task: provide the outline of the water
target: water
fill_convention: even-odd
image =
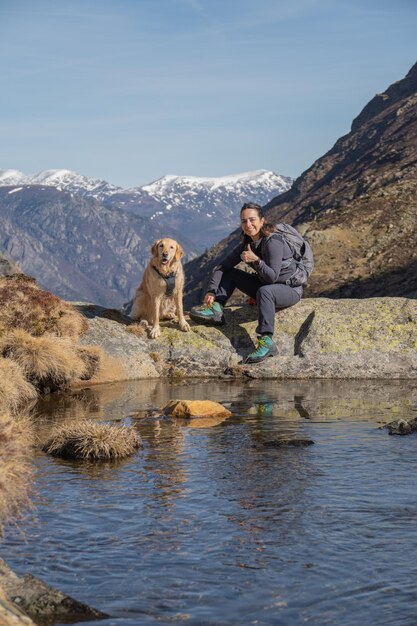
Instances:
[[[112,617],[95,623],[101,626],[126,626],[176,623],[191,626],[237,625],[410,626],[417,623],[417,500],[416,496],[417,436],[393,437],[378,427],[392,419],[416,415],[417,384],[410,382],[371,382],[309,381],[228,383],[204,382],[172,385],[144,381],[107,386],[49,398],[39,406],[39,436],[45,436],[53,423],[72,420],[78,415],[133,424],[141,434],[144,447],[133,457],[118,463],[100,465],[68,462],[37,454],[37,510],[23,525],[24,534],[10,530],[2,544],[0,553],[19,574],[29,572]],[[234,417],[219,423],[172,421],[143,417],[143,410],[176,398],[217,400],[230,406]],[[311,438],[316,443],[308,447],[275,448],[263,445],[282,436]]]

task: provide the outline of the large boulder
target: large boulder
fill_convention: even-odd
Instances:
[[[131,333],[129,320],[104,317],[102,312],[89,321],[89,329],[82,339],[85,343],[101,346],[112,365],[91,382],[162,377],[167,378],[194,378],[198,377],[219,378],[243,377],[271,379],[306,378],[417,378],[417,301],[405,298],[382,298],[333,300],[324,298],[307,299],[294,306],[276,313],[275,334],[279,355],[254,365],[244,365],[244,358],[253,348],[253,342],[256,337],[257,311],[255,306],[245,305],[225,309],[226,326],[220,327],[209,327],[191,323],[191,333],[182,333],[175,322],[162,323],[162,336],[152,341],[144,331],[139,337]]]

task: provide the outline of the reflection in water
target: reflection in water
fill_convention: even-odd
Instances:
[[[144,468],[154,480],[154,497],[163,502],[164,506],[170,507],[174,506],[176,499],[182,495],[183,485],[188,478],[187,465],[184,459],[184,430],[172,420],[154,419],[137,426],[142,438],[148,445],[148,452]]]
[[[2,553],[19,572],[32,572],[81,600],[99,607],[114,617],[99,624],[125,626],[179,623],[195,626],[248,624],[297,626],[305,622],[319,626],[406,625],[414,623],[417,565],[417,506],[415,498],[416,437],[393,438],[377,427],[395,418],[413,416],[416,410],[417,386],[413,382],[305,381],[226,383],[182,382],[171,386],[156,380],[96,387],[49,398],[38,406],[40,438],[56,423],[87,417],[100,420],[130,421],[141,435],[143,446],[136,456],[118,463],[98,465],[57,460],[38,454],[39,473],[37,487],[41,497],[36,518],[25,527],[26,542],[10,533],[2,546]],[[172,399],[208,399],[227,404],[234,414],[226,420],[160,418],[157,410]],[[312,438],[317,444],[308,448],[266,448],[263,443],[286,437]]]

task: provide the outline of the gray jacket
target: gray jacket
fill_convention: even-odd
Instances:
[[[281,235],[275,233],[267,237],[260,237],[256,242],[247,237],[245,242],[240,243],[219,265],[215,267],[209,280],[206,292],[212,293],[216,293],[220,283],[223,273],[233,268],[241,262],[241,255],[249,243],[252,250],[260,259],[258,262],[247,264],[254,269],[259,279],[261,284],[286,283],[294,273],[296,269],[296,265],[290,248]]]

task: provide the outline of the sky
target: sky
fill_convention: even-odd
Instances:
[[[265,169],[296,178],[350,129],[351,122],[374,95],[385,90],[394,81],[401,79],[417,60],[417,0],[0,0],[0,169],[18,169],[29,175],[47,169],[68,169],[127,188],[148,183],[168,174],[199,176],[223,176],[254,170]]]

